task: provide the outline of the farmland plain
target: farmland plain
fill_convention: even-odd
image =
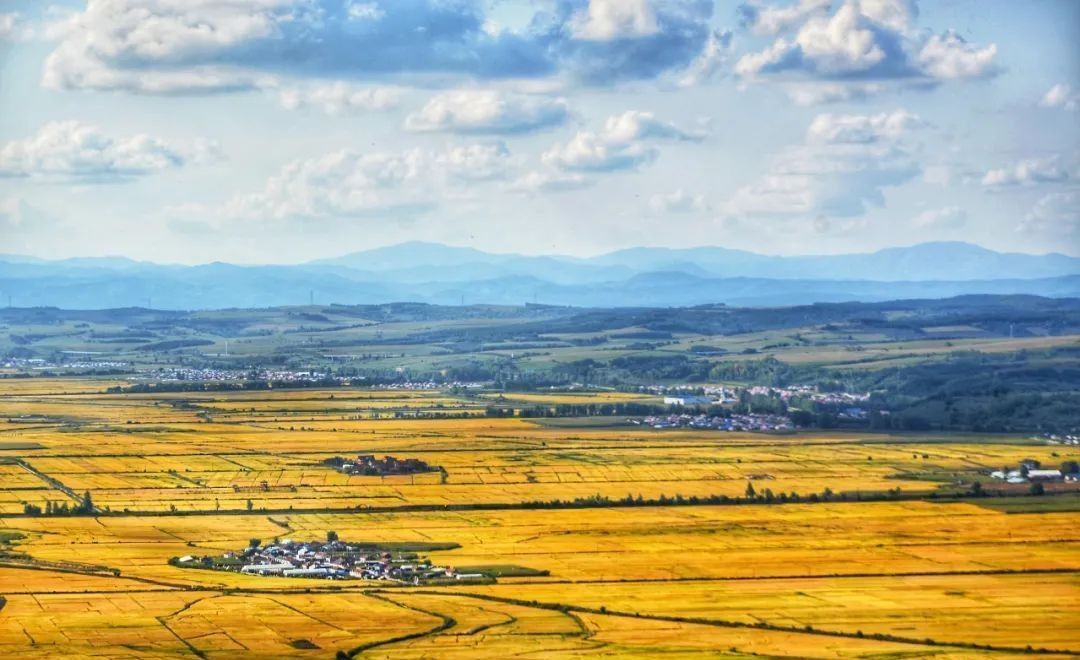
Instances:
[[[505,406],[612,400],[651,403],[649,396],[619,393],[469,394],[447,390],[403,392],[358,388],[189,393],[109,393],[110,379],[0,380],[0,597],[0,652],[12,657],[329,657],[339,653],[372,658],[557,657],[1019,657],[1030,649],[1054,658],[1080,655],[1074,621],[1080,618],[1080,497],[1052,489],[1042,498],[969,496],[970,484],[979,480],[995,496],[987,472],[1030,458],[1048,464],[1080,459],[1080,450],[1019,435],[816,432],[776,435],[586,423],[478,416],[494,397]],[[455,543],[459,548],[429,552],[432,562],[459,567],[521,566],[540,573],[481,585],[406,586],[383,582],[288,579],[176,567],[169,558],[237,551],[253,539],[319,540],[330,531],[354,541]],[[422,459],[440,472],[386,476],[350,476],[330,468],[323,459],[360,453]],[[87,515],[26,515],[25,505],[77,506],[89,492],[95,510]],[[417,415],[454,412],[454,418]]]

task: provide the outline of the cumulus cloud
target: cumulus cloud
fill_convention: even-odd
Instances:
[[[1057,237],[1063,237],[1073,240],[1080,238],[1080,191],[1073,190],[1048,194],[1039,199],[1028,214],[1023,219],[1018,227],[1020,231]]]
[[[965,41],[960,35],[952,30],[940,35],[931,35],[918,52],[917,61],[921,71],[933,78],[943,80],[984,77],[997,72],[995,61],[997,49],[994,44],[983,47],[973,45]]]
[[[709,24],[713,11],[713,2],[706,0],[555,0],[555,11],[533,23],[547,27],[535,29],[533,37],[544,44],[555,68],[568,77],[589,85],[609,85],[615,82],[655,78],[667,73],[683,70],[701,57],[708,47],[713,34]]]
[[[824,144],[855,143],[870,143],[888,139],[897,139],[910,130],[927,126],[927,123],[918,116],[902,109],[898,109],[891,112],[871,115],[852,115],[822,114],[816,116],[807,130],[807,141],[811,143]]]
[[[682,213],[703,212],[710,209],[704,194],[691,194],[680,188],[670,193],[653,195],[649,201],[650,209],[656,213]]]
[[[904,183],[919,175],[921,168],[905,143],[909,133],[927,125],[917,117],[902,110],[876,115],[820,115],[811,122],[804,144],[788,148],[773,158],[768,172],[757,181],[736,191],[725,207],[726,213],[736,216],[792,216],[833,218],[861,216],[871,206],[884,206],[884,189]]]
[[[1075,111],[1080,109],[1080,92],[1074,91],[1069,84],[1059,83],[1051,87],[1044,95],[1040,101],[1039,105],[1048,108],[1060,108],[1071,111]]]
[[[864,100],[882,92],[886,89],[884,85],[877,83],[828,83],[822,82],[789,85],[787,91],[788,97],[796,104],[802,106],[811,106]]]
[[[515,94],[492,90],[462,90],[439,94],[433,97],[419,110],[406,118],[405,125],[408,130],[420,132],[440,131],[469,134],[508,134],[523,133],[560,125],[566,122],[569,112],[565,99],[539,96]]]
[[[565,170],[602,172],[607,171],[632,170],[655,160],[659,152],[654,142],[660,140],[694,141],[702,139],[701,135],[684,131],[673,124],[658,120],[651,112],[628,111],[622,114],[609,117],[600,132],[585,131],[579,132],[567,143],[555,146],[543,154],[542,159],[545,164]]]
[[[703,50],[677,79],[677,85],[681,87],[692,87],[706,82],[716,77],[727,63],[732,49],[733,33],[729,30],[715,31],[711,34]]]
[[[390,87],[364,87],[352,85],[341,81],[334,81],[286,87],[279,90],[279,98],[283,108],[293,110],[309,107],[317,108],[330,115],[389,110],[397,108],[400,104],[404,93],[402,89]]]
[[[649,0],[591,0],[587,6],[572,14],[570,21],[570,30],[574,37],[586,40],[607,41],[619,39],[645,37],[655,35],[659,30],[658,20]]]
[[[363,154],[348,150],[341,151],[289,163],[277,174],[269,178],[261,191],[236,196],[225,205],[224,215],[234,217],[285,219],[298,217],[311,218],[358,215],[393,209],[404,204],[404,199],[393,194],[410,183],[419,180],[424,167],[424,154],[418,150],[395,153],[377,153]]]
[[[83,11],[73,13],[55,32],[60,41],[45,62],[43,80],[48,87],[117,90],[142,93],[206,93],[281,86],[283,80],[309,79],[371,80],[391,75],[422,80],[447,81],[563,77],[586,84],[609,84],[614,81],[646,79],[687,67],[709,44],[712,3],[700,0],[558,0],[535,15],[526,30],[494,29],[479,0],[249,0],[187,0],[111,0],[88,3]]]
[[[1052,157],[1024,159],[1012,165],[987,171],[981,179],[982,186],[997,188],[1011,186],[1029,186],[1044,183],[1056,183],[1065,181],[1069,179],[1069,174],[1062,165],[1060,157],[1056,156]]]
[[[911,82],[938,83],[948,80],[982,78],[998,73],[996,44],[981,46],[968,43],[956,32],[949,30],[937,34],[914,28],[917,10],[912,0],[844,0],[831,16],[815,5],[812,11],[797,11],[811,8],[810,2],[775,10],[791,20],[776,20],[772,25],[777,33],[799,24],[792,34],[783,34],[763,50],[746,54],[734,65],[737,74],[748,80],[799,80],[830,85],[829,92],[814,96],[803,87],[799,95],[805,103],[836,100],[843,97],[840,86],[863,85],[856,94],[880,90],[864,87],[867,82]]]
[[[0,176],[76,179],[84,181],[128,179],[182,166],[188,162],[209,160],[217,157],[218,153],[214,143],[202,139],[189,146],[179,146],[145,134],[116,138],[107,135],[99,128],[75,121],[62,121],[45,124],[34,136],[11,142],[0,148]]]
[[[509,175],[513,163],[510,152],[506,145],[501,143],[486,145],[481,144],[453,147],[435,157],[435,162],[451,177],[464,181],[484,181],[504,178]]]
[[[925,210],[913,219],[913,226],[922,229],[956,229],[965,225],[968,217],[966,211],[955,205],[941,208]]]
[[[537,170],[526,173],[515,180],[510,186],[510,190],[522,193],[551,193],[566,192],[580,189],[591,185],[592,181],[580,174],[562,172],[551,170]]]
[[[752,30],[755,34],[769,36],[776,35],[804,22],[808,18],[815,15],[825,15],[831,6],[833,0],[799,0],[793,4],[782,6],[768,5],[758,0],[742,4],[738,10],[742,25]]]
[[[398,152],[361,152],[345,149],[288,163],[266,181],[260,190],[234,196],[218,209],[202,209],[201,214],[233,218],[287,220],[369,216],[378,214],[395,215],[412,215],[430,210],[456,186],[508,179],[517,171],[518,164],[504,143],[451,146],[441,150],[410,149]]]

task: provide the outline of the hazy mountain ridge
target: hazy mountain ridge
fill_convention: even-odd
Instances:
[[[543,269],[563,270],[577,268],[577,273],[611,274],[633,272],[678,271],[723,277],[760,277],[774,279],[818,279],[899,281],[1006,279],[1031,279],[1080,274],[1080,258],[1059,254],[1035,255],[997,252],[964,242],[939,242],[892,248],[864,254],[773,256],[719,247],[673,248],[631,248],[588,258],[560,256],[528,256],[487,253],[470,248],[459,248],[430,243],[411,242],[311,263],[341,266],[364,271],[390,271],[423,265],[431,268],[472,266],[478,264],[497,266],[506,274],[531,274],[542,277]]]
[[[245,266],[221,263],[192,266],[162,265],[113,257],[56,261],[0,256],[0,304],[10,295],[15,306],[54,306],[79,309],[149,305],[165,309],[197,309],[305,304],[314,296],[316,302],[354,304],[411,301],[445,304],[474,303],[519,304],[525,302],[586,306],[663,306],[720,303],[749,306],[786,305],[814,302],[881,301],[902,298],[937,298],[969,294],[1032,294],[1056,297],[1080,297],[1080,259],[1059,254],[1033,255],[999,253],[965,243],[931,243],[864,254],[825,256],[776,257],[714,247],[685,249],[633,248],[591,258],[492,254],[473,249],[413,242],[297,265]]]

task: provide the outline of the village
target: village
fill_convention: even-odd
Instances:
[[[380,459],[372,455],[359,455],[354,459],[347,459],[337,456],[326,459],[322,462],[348,475],[377,476],[415,474],[433,472],[443,472],[442,467],[432,466],[419,459],[413,458],[399,459],[393,456],[387,455]]]
[[[299,542],[287,539],[264,545],[254,538],[248,548],[239,552],[227,552],[219,556],[183,556],[170,561],[174,566],[229,571],[250,575],[298,578],[318,578],[330,580],[374,580],[416,585],[443,582],[490,582],[494,579],[484,573],[460,573],[452,567],[436,566],[412,552],[394,551],[371,544],[347,543],[339,540],[334,532],[330,532],[326,542],[313,541]]]
[[[640,421],[632,420],[633,424],[643,424],[656,429],[682,428],[705,429],[724,431],[747,431],[786,432],[794,430],[794,426],[790,418],[781,415],[761,414],[733,414],[728,417],[720,416],[680,414],[672,414],[661,416],[649,416]]]

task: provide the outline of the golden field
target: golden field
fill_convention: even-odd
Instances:
[[[105,394],[114,381],[26,379],[0,382],[0,540],[10,539],[0,560],[0,652],[7,657],[144,658],[332,657],[339,651],[370,658],[655,657],[929,658],[1020,657],[1029,645],[1057,658],[1080,654],[1080,503],[1074,495],[1055,495],[1036,506],[1023,497],[997,501],[914,498],[978,478],[990,489],[985,473],[1030,457],[1049,465],[1080,458],[1080,449],[1016,437],[832,434],[778,436],[618,426],[546,425],[520,419],[417,419],[412,413],[477,411],[486,406],[641,399],[619,393],[514,395],[506,400],[441,392],[392,392],[357,389],[179,394]],[[353,541],[456,543],[460,548],[425,553],[434,563],[462,567],[510,565],[546,571],[546,576],[500,578],[497,584],[406,587],[393,584],[262,577],[170,566],[170,557],[238,551],[252,538],[322,539],[331,530]],[[506,506],[582,498],[742,496],[749,482],[760,492],[872,494],[899,488],[906,497],[896,501],[568,508]],[[346,476],[321,463],[326,458],[362,453],[418,458],[446,472],[391,476]],[[88,490],[100,515],[23,516],[23,504],[74,502]]]

